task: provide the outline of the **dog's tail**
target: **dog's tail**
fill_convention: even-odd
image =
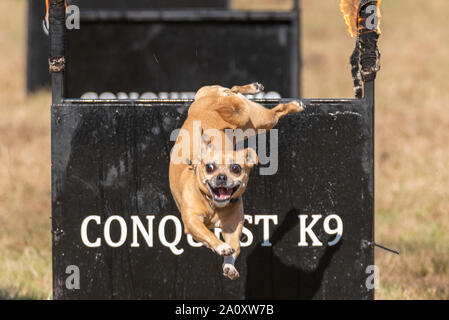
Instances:
[[[250,117],[248,107],[243,103],[238,103],[236,100],[236,103],[230,104],[225,104],[217,106],[215,109],[221,118],[235,128],[243,127],[248,122]]]

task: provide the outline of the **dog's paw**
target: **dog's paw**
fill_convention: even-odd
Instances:
[[[264,91],[264,86],[261,84],[257,82],[253,83],[251,85],[253,88],[252,92],[249,93],[251,94],[256,94]]]
[[[221,256],[228,256],[232,255],[235,251],[232,247],[225,243],[223,243],[219,245],[215,248],[216,253],[220,255]]]
[[[230,90],[234,93],[239,93],[245,95],[254,95],[259,93],[263,91],[264,90],[264,86],[262,84],[255,82],[253,83],[241,86],[233,86]]]
[[[293,101],[289,103],[286,104],[287,108],[287,113],[298,113],[304,111],[305,107],[304,103],[302,101],[296,100],[298,101]]]
[[[226,278],[227,277],[232,280],[239,278],[239,273],[234,266],[234,265],[226,263],[224,264],[223,265],[223,274]]]

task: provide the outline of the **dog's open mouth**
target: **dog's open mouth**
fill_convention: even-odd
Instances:
[[[237,190],[239,187],[239,185],[236,186],[231,188],[232,187],[218,187],[214,188],[209,183],[209,187],[213,196],[214,200],[218,202],[226,202],[230,200],[232,196]]]

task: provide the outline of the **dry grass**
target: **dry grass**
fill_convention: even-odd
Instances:
[[[0,68],[1,72],[0,83],[0,222],[1,229],[0,240],[0,298],[47,298],[51,292],[51,252],[50,229],[50,123],[49,117],[50,103],[50,92],[42,92],[28,98],[24,94],[25,53],[24,46],[26,37],[24,23],[18,25],[17,21],[25,21],[25,1],[9,0],[1,0],[0,5],[2,16],[0,23]]]
[[[448,98],[449,45],[446,40],[448,23],[444,13],[449,11],[449,2],[445,0],[426,1],[412,0],[383,0],[383,34],[380,41],[382,56],[382,68],[377,80],[376,141],[376,241],[401,251],[399,257],[383,251],[376,251],[376,263],[380,268],[380,286],[376,294],[379,299],[449,299],[449,293],[449,142],[449,114],[444,105]],[[47,90],[28,97],[24,96],[25,46],[25,24],[16,21],[25,21],[25,0],[1,0],[0,5],[2,16],[0,23],[0,170],[0,298],[48,298],[51,293],[50,188],[50,94]],[[339,12],[338,1],[325,1],[303,0],[303,92],[305,97],[348,97],[353,95],[347,61],[354,43],[348,35]],[[289,8],[292,2],[277,0],[233,0],[234,8]]]

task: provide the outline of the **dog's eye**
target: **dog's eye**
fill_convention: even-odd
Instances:
[[[215,165],[211,163],[207,164],[206,164],[205,168],[207,173],[212,173],[215,169]]]
[[[237,175],[239,175],[241,172],[241,166],[237,164],[233,164],[231,167],[231,172]]]

